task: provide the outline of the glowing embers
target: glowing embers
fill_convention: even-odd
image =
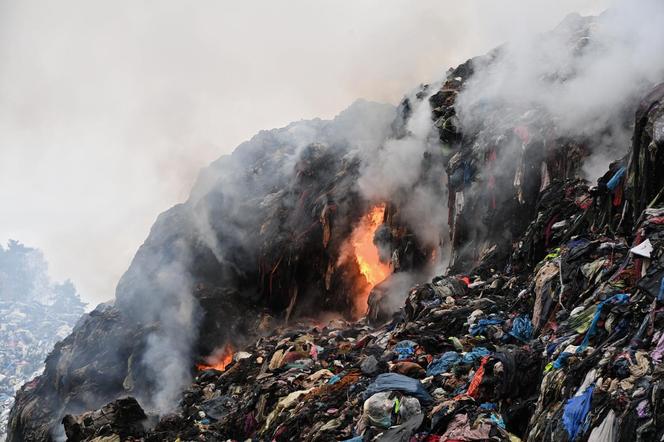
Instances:
[[[354,229],[348,242],[348,248],[352,249],[347,251],[348,255],[353,256],[359,268],[360,273],[364,276],[366,283],[364,287],[360,292],[356,294],[353,300],[353,315],[357,317],[365,315],[368,307],[367,300],[372,288],[384,280],[391,274],[392,270],[389,264],[381,262],[378,249],[374,243],[374,236],[377,230],[384,221],[385,204],[380,204],[371,208],[369,212],[363,216]]]
[[[212,355],[208,356],[205,364],[197,364],[196,368],[200,371],[211,369],[214,369],[220,371],[224,371],[228,365],[232,362],[235,351],[234,347],[230,344],[226,344],[225,346],[214,351]]]

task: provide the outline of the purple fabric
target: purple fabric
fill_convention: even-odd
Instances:
[[[656,347],[654,351],[651,354],[652,360],[656,363],[660,363],[662,359],[664,356],[664,332],[662,332]]]
[[[650,414],[649,404],[647,400],[643,400],[638,404],[636,408],[638,416],[641,418],[645,418],[651,415]]]

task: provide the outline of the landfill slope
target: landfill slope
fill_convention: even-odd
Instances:
[[[100,307],[85,317],[48,358],[44,375],[20,391],[10,417],[10,441],[65,437],[69,440],[350,440],[354,441],[549,440],[659,440],[663,434],[660,362],[664,354],[661,326],[664,210],[661,148],[664,144],[664,87],[642,80],[589,132],[568,132],[554,109],[530,103],[467,99],[478,78],[500,62],[503,47],[451,69],[437,84],[424,85],[406,96],[396,110],[358,102],[333,121],[300,122],[283,129],[262,133],[204,171],[189,200],[161,215],[118,287],[116,305]],[[364,279],[354,260],[344,260],[344,246],[364,215],[382,206],[382,223],[373,240],[394,273],[368,294],[366,315],[358,320],[353,304]],[[572,15],[543,40],[564,34],[564,47],[573,62],[583,58],[597,20]],[[588,180],[584,169],[609,145],[615,161],[603,163],[599,179]],[[561,70],[537,78],[552,88],[572,81],[575,70]],[[444,258],[450,269],[432,278],[421,277],[429,262]],[[392,175],[369,173],[397,157]],[[372,156],[361,155],[376,142],[369,134],[386,133]],[[444,248],[430,243],[431,231],[442,235]],[[411,289],[395,283],[408,275]],[[168,409],[158,408],[158,399],[167,399]],[[463,116],[482,115],[470,125]]]
[[[357,322],[299,322],[239,350],[224,371],[203,370],[184,393],[177,412],[163,417],[151,430],[132,434],[145,440],[199,440],[494,441],[597,441],[660,440],[664,435],[663,409],[664,405],[664,334],[662,330],[664,298],[664,185],[656,175],[634,177],[638,170],[650,170],[661,162],[657,156],[638,155],[645,142],[654,153],[664,145],[664,138],[655,132],[664,121],[664,88],[658,86],[638,105],[632,150],[593,185],[576,178],[554,179],[537,194],[529,223],[515,240],[512,254],[500,263],[494,254],[486,254],[470,272],[437,277],[410,290],[400,311],[383,325],[372,325],[367,319]],[[99,430],[92,419],[82,440],[90,440]],[[632,183],[639,183],[647,198],[635,191]],[[73,434],[75,426],[64,427]]]

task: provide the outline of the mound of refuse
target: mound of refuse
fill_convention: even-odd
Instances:
[[[651,131],[664,119],[664,89],[660,87],[639,106],[632,152],[591,186],[577,179],[553,180],[542,189],[533,205],[533,220],[524,228],[506,262],[497,267],[495,254],[487,253],[469,273],[436,277],[409,290],[401,309],[382,325],[372,325],[368,318],[353,323],[340,320],[329,322],[302,321],[283,327],[234,353],[222,370],[201,367],[192,385],[186,389],[176,412],[163,416],[150,428],[134,435],[142,440],[244,440],[449,441],[586,440],[591,441],[660,440],[664,434],[661,412],[664,402],[664,332],[664,204],[662,186],[646,184],[647,198],[631,192],[637,170],[653,168],[655,158],[638,154],[643,142],[660,147],[664,141]]]
[[[664,305],[664,179],[659,172],[664,133],[664,70],[643,62],[627,73],[624,87],[597,91],[597,74],[615,54],[607,43],[639,41],[615,27],[616,13],[595,17],[570,16],[552,32],[538,37],[525,52],[506,45],[448,71],[440,82],[422,86],[406,96],[396,109],[360,101],[331,121],[313,120],[262,133],[203,172],[188,201],[162,214],[118,286],[115,305],[102,305],[85,317],[47,359],[45,373],[20,391],[10,417],[10,441],[57,438],[76,440],[317,440],[383,441],[658,440],[662,438],[660,366],[664,349],[660,314]],[[582,101],[601,96],[610,107]]]

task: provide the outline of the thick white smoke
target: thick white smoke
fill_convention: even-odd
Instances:
[[[199,311],[197,302],[191,294],[192,289],[190,280],[186,276],[188,271],[179,263],[175,263],[160,271],[157,277],[159,288],[170,294],[171,300],[159,313],[159,329],[148,336],[146,350],[143,356],[143,363],[154,373],[152,380],[155,384],[156,392],[150,399],[150,408],[163,412],[172,410],[177,404],[177,399],[180,393],[191,382],[190,363],[192,359],[192,351],[198,332],[197,324]]]
[[[433,126],[429,99],[439,88],[439,83],[427,87],[425,94],[412,93],[407,97],[411,111],[410,118],[406,121],[405,136],[388,139],[376,149],[368,149],[358,152],[362,162],[361,175],[358,180],[358,188],[367,200],[375,202],[393,201],[399,203],[402,216],[423,243],[434,247],[440,244],[447,212],[446,201],[433,191],[433,187],[441,188],[443,176],[441,172],[439,182],[432,187],[430,183],[421,183],[422,169],[426,162],[425,155],[429,153],[434,154],[441,151],[441,147],[437,132]],[[404,192],[408,193],[406,198],[400,197]]]
[[[664,13],[664,3],[657,0],[645,0],[637,2],[622,0],[616,2],[613,7],[596,18],[587,18],[574,14],[569,16],[552,32],[531,38],[510,41],[475,66],[476,71],[457,100],[457,108],[462,127],[470,132],[487,121],[493,124],[514,124],[526,111],[534,109],[548,116],[558,136],[591,138],[595,155],[589,162],[586,171],[590,178],[606,168],[607,162],[625,152],[629,142],[629,130],[623,126],[640,98],[652,85],[664,80]],[[604,137],[608,130],[612,135],[608,138]]]

